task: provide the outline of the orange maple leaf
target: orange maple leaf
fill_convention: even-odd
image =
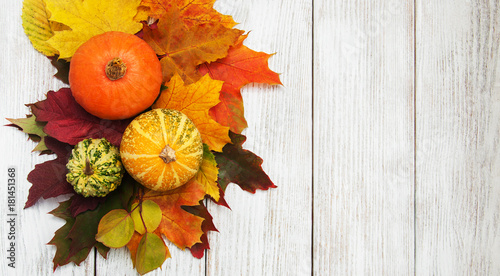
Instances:
[[[221,91],[220,98],[221,102],[210,110],[210,115],[220,123],[225,126],[229,126],[231,130],[236,133],[240,133],[247,125],[244,115],[243,101],[240,90],[244,85],[255,82],[258,83],[265,83],[273,85],[278,84],[282,84],[277,73],[273,72],[268,65],[268,60],[272,55],[267,53],[254,51],[242,44],[247,35],[243,35],[238,40],[236,44],[228,50],[228,56],[211,63],[204,63],[199,67],[199,71],[202,75],[209,74],[211,78],[224,81],[224,85]]]
[[[196,206],[205,196],[205,191],[201,184],[194,180],[192,180],[181,187],[165,192],[158,192],[151,190],[146,190],[142,199],[145,200],[151,200],[158,204],[162,212],[162,219],[160,224],[155,232],[163,234],[165,237],[181,249],[185,249],[187,247],[191,247],[195,244],[201,242],[201,237],[204,233],[202,229],[203,218],[192,214],[184,210],[181,206]],[[133,242],[129,247],[129,251],[133,252],[135,246]]]
[[[222,23],[222,25],[228,28],[233,28],[236,24],[231,16],[222,14],[216,11],[213,7],[215,0],[174,0],[176,1],[168,0],[142,0],[140,7],[144,10],[144,14],[157,19],[161,18],[170,10],[174,7],[178,8],[180,11],[180,16],[183,22],[189,27],[200,24],[215,22]],[[143,20],[146,18],[140,18]]]
[[[163,77],[164,82],[168,81],[175,73],[179,74],[186,83],[195,83],[200,77],[196,66],[206,62],[212,62],[226,56],[230,46],[234,44],[243,31],[235,29],[230,29],[224,26],[220,23],[209,23],[197,25],[189,27],[181,20],[180,11],[174,8],[163,15],[160,19],[156,28],[152,28],[145,26],[143,30],[144,39],[155,51],[158,55],[163,56],[160,61],[162,65]]]
[[[211,150],[221,152],[224,145],[231,142],[229,135],[229,127],[223,126],[210,117],[209,113],[209,109],[218,104],[220,92],[223,82],[211,79],[208,75],[203,76],[200,80],[195,83],[188,85],[185,84],[179,75],[174,75],[170,81],[166,83],[167,89],[162,91],[159,97],[152,107],[155,108],[163,108],[174,109],[182,112],[190,118],[196,126],[200,132],[203,142],[209,146]]]

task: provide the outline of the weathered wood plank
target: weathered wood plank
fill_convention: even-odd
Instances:
[[[210,209],[220,233],[214,233],[209,236],[211,248],[208,252],[207,267],[207,275],[310,275],[311,271],[312,197],[311,191],[312,161],[311,118],[312,114],[311,73],[312,44],[311,37],[311,0],[276,1],[256,0],[249,1],[239,0],[226,0],[215,3],[221,12],[233,15],[236,21],[242,23],[236,27],[251,31],[245,45],[255,50],[276,54],[270,60],[270,68],[281,74],[284,87],[272,87],[265,85],[252,85],[243,89],[246,116],[249,126],[244,133],[248,138],[244,146],[264,159],[263,168],[279,188],[252,194],[242,191],[235,185],[230,185],[226,194],[226,199],[232,210],[212,205]]]
[[[416,210],[416,263],[417,273],[423,275],[500,275],[500,265],[498,258],[500,251],[500,226],[498,222],[500,182],[499,136],[500,124],[500,87],[494,85],[495,77],[499,80],[497,62],[500,35],[499,28],[499,1],[417,1],[417,12],[416,37],[417,41],[416,120],[417,137],[416,142],[417,155]]]
[[[414,235],[414,161],[414,28],[413,21],[414,7],[411,1],[343,1],[315,0],[314,5],[314,251],[314,275],[413,275]]]

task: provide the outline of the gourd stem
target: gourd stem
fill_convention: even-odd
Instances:
[[[176,160],[175,150],[174,150],[168,145],[166,145],[158,156],[167,164]]]
[[[123,62],[121,58],[117,57],[115,57],[107,63],[105,70],[106,75],[109,79],[113,81],[117,80],[121,78],[126,74],[127,68],[126,64]]]
[[[93,174],[94,174],[94,172],[90,164],[90,162],[88,158],[87,157],[85,164],[84,174],[89,176]]]

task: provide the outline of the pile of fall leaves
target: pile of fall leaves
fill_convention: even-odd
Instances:
[[[66,180],[66,165],[74,145],[86,138],[104,138],[119,147],[123,132],[133,118],[122,120],[103,120],[88,113],[73,98],[70,88],[63,88],[56,92],[49,91],[44,100],[28,105],[32,113],[25,118],[8,120],[38,142],[34,151],[56,155],[55,159],[36,165],[27,180],[32,183],[25,208],[32,206],[39,200],[70,194],[70,198],[50,213],[67,221],[49,243],[58,247],[53,260],[55,268],[70,263],[80,264],[94,247],[105,258],[110,248],[96,240],[100,219],[113,210],[131,210],[131,206],[151,201],[157,204],[141,206],[152,213],[161,211],[161,216],[154,232],[159,237],[164,237],[181,249],[188,248],[194,257],[201,258],[208,247],[207,232],[217,230],[204,203],[205,198],[228,208],[223,194],[229,183],[235,183],[245,190],[253,193],[258,189],[266,190],[275,186],[261,167],[262,159],[241,147],[247,138],[240,133],[247,127],[240,89],[248,83],[280,84],[279,76],[268,68],[268,60],[271,55],[249,49],[243,43],[248,35],[236,28],[232,17],[218,13],[213,7],[214,0],[115,0],[111,1],[91,0],[25,0],[23,4],[23,26],[34,47],[51,59],[58,71],[56,77],[67,83],[70,60],[78,47],[93,36],[109,31],[119,31],[137,35],[153,48],[161,62],[164,87],[155,105],[184,112],[199,129],[203,142],[209,147],[204,152],[202,164],[196,180],[173,190],[159,193],[145,189],[127,174],[119,188],[104,198],[84,197],[74,192],[73,188]],[[143,234],[135,232],[127,245],[133,262],[139,273],[144,274],[157,268],[169,257],[168,248],[146,247],[141,241]],[[166,252],[159,260],[155,250],[162,250]]]

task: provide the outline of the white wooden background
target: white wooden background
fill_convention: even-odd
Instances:
[[[213,205],[209,207],[219,231],[208,236],[212,247],[201,261],[171,245],[172,258],[152,275],[500,275],[500,66],[497,62],[500,39],[500,5],[498,0],[219,0],[216,4],[217,10],[234,16],[240,28],[252,31],[245,44],[255,50],[278,53],[270,59],[270,67],[281,74],[284,87],[253,85],[244,89],[245,109],[249,127],[244,133],[249,137],[245,146],[265,159],[264,168],[280,188],[250,195],[233,185],[228,188],[226,198],[232,210]],[[7,267],[6,181],[8,166],[16,166],[18,173],[18,208],[23,207],[30,185],[25,178],[34,165],[48,159],[30,153],[33,145],[24,134],[12,128],[1,127],[0,241],[0,275],[136,275],[126,250],[111,250],[108,260],[91,255],[81,266],[68,265],[52,272],[52,259],[56,248],[46,244],[64,222],[46,213],[57,206],[57,200],[45,200],[26,210],[19,210],[17,261],[17,269]],[[29,111],[23,104],[43,99],[46,91],[64,86],[52,76],[55,72],[46,58],[34,50],[23,32],[20,19],[22,1],[0,0],[0,61],[1,117],[20,118]]]

